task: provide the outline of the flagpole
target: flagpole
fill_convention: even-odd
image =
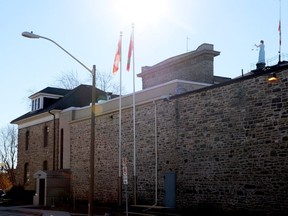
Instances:
[[[136,205],[137,201],[137,184],[136,165],[136,119],[135,94],[135,50],[134,45],[135,47],[134,34],[134,24],[132,24],[132,31],[131,38],[133,42],[133,54],[132,58],[133,62],[133,99],[133,167],[134,179],[133,184],[134,182],[133,189],[134,205]]]
[[[122,174],[121,164],[122,152],[122,32],[120,32],[121,47],[120,50],[120,89],[119,106],[119,181],[120,185],[119,198],[120,198],[119,203],[121,206],[122,200],[122,178],[121,180]]]
[[[119,156],[118,160],[119,170],[118,185],[119,189],[118,194],[118,203],[120,207],[122,204],[122,165],[121,167],[122,161],[122,32],[120,32],[120,44],[118,48],[120,53],[120,61],[119,59],[120,65],[120,80],[119,99],[119,145],[119,151],[118,156]]]
[[[281,39],[282,41],[281,36],[281,0],[279,0],[279,25],[278,29],[279,33],[279,62],[278,63],[282,62],[281,61],[281,44],[282,42]]]

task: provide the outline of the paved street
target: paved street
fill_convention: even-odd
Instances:
[[[41,216],[41,214],[32,214],[20,212],[10,211],[0,211],[0,216],[37,216],[37,215]]]
[[[38,209],[33,209],[17,207],[0,207],[0,216],[69,216],[71,215],[67,212],[53,211],[40,210]]]
[[[39,215],[38,216],[42,215],[42,214],[38,212],[30,211],[28,209],[28,211],[20,209],[18,209],[11,207],[0,207],[0,216],[35,216]]]

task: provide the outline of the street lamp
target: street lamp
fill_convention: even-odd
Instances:
[[[90,165],[89,186],[89,198],[88,211],[88,215],[91,216],[93,215],[93,211],[94,191],[94,154],[95,150],[94,146],[95,138],[95,103],[96,89],[95,85],[96,71],[96,67],[94,64],[92,70],[90,69],[81,62],[66,50],[57,43],[51,39],[49,38],[34,34],[33,32],[28,32],[26,31],[22,33],[22,36],[33,39],[37,39],[41,38],[49,41],[55,44],[56,45],[65,52],[71,57],[75,60],[91,73],[92,77],[92,95],[91,104],[92,102],[91,109],[91,132],[90,153]]]

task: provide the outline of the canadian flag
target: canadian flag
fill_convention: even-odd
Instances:
[[[133,34],[131,34],[129,46],[128,57],[127,64],[127,68],[126,68],[129,73],[130,67],[131,59],[134,47]]]
[[[115,55],[115,57],[113,67],[113,74],[116,74],[119,68],[119,64],[121,59],[121,37],[120,37],[118,42],[117,51]]]

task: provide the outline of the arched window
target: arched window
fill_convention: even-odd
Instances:
[[[29,148],[30,136],[30,132],[28,131],[26,131],[25,138],[25,150],[28,150]]]
[[[43,139],[44,147],[47,147],[48,145],[48,141],[49,127],[47,126],[44,127],[43,135]]]
[[[44,161],[43,162],[43,170],[48,170],[48,161],[46,160]]]
[[[24,168],[24,184],[29,182],[30,173],[29,172],[29,164],[27,163],[25,163]]]

